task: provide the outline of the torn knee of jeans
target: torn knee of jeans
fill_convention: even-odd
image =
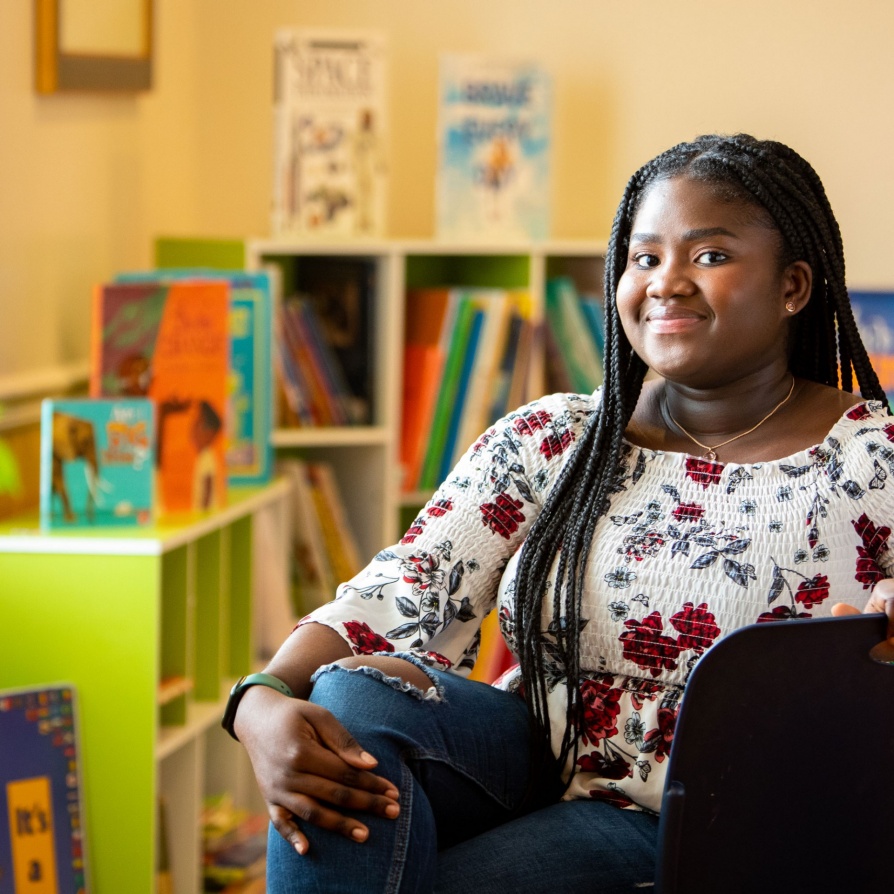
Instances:
[[[345,659],[321,666],[311,677],[311,683],[315,682],[322,674],[337,671],[350,674],[361,673],[379,681],[400,692],[404,692],[417,699],[427,701],[441,701],[443,697],[443,689],[429,668],[417,661],[413,660],[412,656],[406,653],[389,653],[380,657],[397,658],[403,658],[418,667],[431,681],[431,685],[425,690],[397,675],[388,674],[378,667],[367,664],[361,664],[357,666],[346,666],[341,661],[353,659]]]

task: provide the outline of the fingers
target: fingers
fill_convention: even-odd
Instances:
[[[363,769],[369,769],[377,765],[377,759],[364,750],[360,745],[338,721],[332,714],[324,709],[320,709],[310,714],[313,724],[322,744],[347,763]],[[311,705],[311,710],[318,707]]]
[[[836,617],[841,617],[849,615],[860,614],[860,610],[854,606],[847,603],[835,603],[831,609],[831,614]]]

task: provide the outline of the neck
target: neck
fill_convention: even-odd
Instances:
[[[751,427],[759,424],[792,394],[794,377],[785,369],[712,389],[695,389],[666,381],[661,400],[666,415],[665,424],[685,437],[689,435],[710,446],[747,431]]]

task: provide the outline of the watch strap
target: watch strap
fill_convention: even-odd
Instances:
[[[251,686],[260,685],[271,688],[291,698],[295,696],[290,687],[276,676],[261,672],[247,675],[239,678],[231,690],[221,722],[223,729],[227,731],[232,738],[238,741],[234,727],[236,713],[239,704],[246,690]]]

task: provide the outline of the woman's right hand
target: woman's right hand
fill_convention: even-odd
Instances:
[[[367,812],[393,819],[399,814],[398,791],[390,781],[370,771],[378,764],[326,709],[302,699],[287,697],[267,687],[253,686],[244,693],[236,715],[235,730],[249,757],[272,822],[279,834],[301,854],[306,854],[310,844],[297,822],[309,823],[338,833],[361,843],[368,838],[369,829],[356,819],[340,812],[339,808]]]

